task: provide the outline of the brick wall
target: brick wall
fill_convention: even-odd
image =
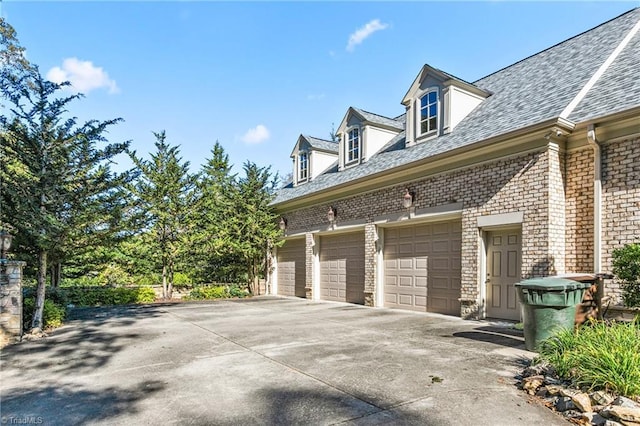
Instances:
[[[557,207],[564,203],[563,177],[564,163],[557,151],[548,150],[538,153],[531,153],[431,177],[405,184],[398,185],[311,207],[282,213],[287,219],[290,229],[301,230],[327,227],[326,213],[332,204],[338,210],[337,223],[360,220],[365,222],[366,243],[365,250],[365,293],[375,287],[375,227],[372,223],[377,216],[405,212],[401,200],[406,186],[416,193],[415,206],[419,209],[457,202],[463,204],[462,226],[461,293],[465,318],[478,311],[475,302],[479,296],[481,278],[479,274],[478,255],[479,237],[477,223],[478,216],[483,215],[524,212],[522,255],[522,277],[547,275],[564,266],[564,260],[552,257],[562,257],[564,252],[564,210]],[[313,259],[308,245],[312,234],[307,234],[307,287],[309,292],[311,285]],[[550,186],[554,188],[552,202],[549,201]],[[552,216],[549,212],[551,207],[556,210]],[[551,228],[553,240],[549,238]]]
[[[313,290],[312,286],[313,280],[313,274],[314,252],[314,237],[312,233],[306,233],[305,238],[306,242],[306,246],[305,257],[306,257],[305,264],[306,269],[305,278],[305,290],[307,299],[313,299]]]
[[[603,144],[602,151],[602,202],[603,206],[602,223],[602,268],[604,272],[611,272],[611,254],[614,249],[633,242],[640,242],[640,137],[616,142]],[[620,288],[618,282],[607,282],[607,294],[611,295],[617,303],[621,301]]]
[[[579,151],[566,153],[565,176],[566,199],[565,203],[566,225],[565,231],[566,247],[565,264],[567,272],[593,272],[593,236],[594,230],[593,225],[594,215],[593,196],[594,156],[592,148],[588,147]]]

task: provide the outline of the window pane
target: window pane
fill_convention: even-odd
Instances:
[[[422,110],[421,108],[421,120],[423,120],[427,118],[427,108],[423,108]]]
[[[437,124],[435,116],[434,118],[429,119],[429,126],[430,130],[435,130],[437,128]]]
[[[421,99],[421,107],[425,107],[427,104],[428,98],[427,96],[423,96]]]
[[[437,114],[437,104],[432,104],[434,105],[430,105],[429,110],[429,116],[432,117],[436,116]]]
[[[428,94],[429,103],[435,103],[437,99],[437,92],[433,91]]]
[[[427,122],[426,120],[421,122],[421,133],[425,133],[428,132],[428,120]]]

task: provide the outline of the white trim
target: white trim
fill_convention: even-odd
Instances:
[[[478,216],[477,219],[477,228],[483,228],[510,225],[523,224],[524,212],[511,212],[513,213],[496,214],[492,215]]]
[[[378,216],[374,218],[374,223],[378,225],[403,225],[407,222],[413,223],[445,220],[461,218],[463,206],[462,203],[453,203],[421,209],[416,209],[415,212],[402,212]]]
[[[590,79],[575,97],[567,106],[560,115],[561,118],[568,118],[580,102],[593,87],[595,84],[624,49],[635,35],[640,29],[640,19],[605,61],[592,76]]]
[[[479,251],[478,256],[479,274],[478,279],[480,284],[479,287],[480,291],[476,302],[478,305],[478,319],[482,319],[486,318],[487,312],[487,285],[486,281],[488,272],[487,265],[488,260],[487,255],[487,246],[486,239],[488,235],[488,232],[479,229],[477,234]]]

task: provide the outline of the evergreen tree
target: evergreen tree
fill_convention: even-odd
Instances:
[[[273,244],[280,244],[281,231],[278,226],[277,216],[274,209],[270,204],[274,197],[278,181],[278,175],[272,176],[270,167],[258,167],[255,163],[247,162],[243,165],[244,175],[237,181],[237,190],[234,194],[234,209],[236,214],[229,218],[229,228],[233,233],[230,240],[237,256],[241,258],[246,268],[247,281],[251,292],[255,294],[259,288],[258,279],[265,274],[267,252]]]
[[[208,281],[222,281],[227,282],[236,280],[228,267],[234,256],[230,240],[232,233],[228,226],[228,219],[235,214],[233,202],[235,175],[231,175],[231,166],[228,157],[220,143],[216,142],[211,152],[211,156],[202,167],[197,187],[196,217],[194,217],[197,231],[193,233],[191,248],[192,259],[197,273],[197,280],[201,282]]]
[[[153,237],[151,241],[156,249],[154,253],[161,269],[163,298],[172,298],[173,277],[179,257],[185,251],[193,223],[194,189],[197,176],[189,175],[189,162],[182,162],[178,146],[170,146],[166,141],[165,131],[154,133],[156,151],[148,161],[138,158],[135,152],[131,152],[131,157],[139,172],[137,180],[129,186],[134,198],[141,220],[142,230],[150,233]]]
[[[112,197],[124,177],[117,177],[110,171],[109,162],[113,157],[125,151],[129,143],[106,144],[101,149],[97,145],[107,143],[104,133],[108,126],[118,123],[120,119],[101,122],[92,119],[79,127],[76,117],[66,118],[67,105],[83,95],[56,98],[56,93],[69,83],[58,84],[46,81],[34,65],[18,78],[3,80],[2,95],[11,105],[9,114],[0,116],[2,157],[1,201],[6,219],[17,232],[16,241],[18,248],[34,254],[38,260],[36,303],[32,326],[35,331],[42,327],[42,311],[44,306],[46,277],[50,256],[57,256],[60,263],[65,253],[74,243],[74,237],[82,234],[86,239],[105,231],[104,202]]]

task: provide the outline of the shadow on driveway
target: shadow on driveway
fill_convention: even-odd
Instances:
[[[58,424],[63,425],[84,424],[101,420],[108,420],[121,414],[137,412],[137,404],[145,398],[149,398],[164,388],[164,383],[156,381],[147,381],[139,383],[135,388],[120,388],[110,387],[97,391],[84,389],[68,385],[50,385],[33,390],[15,389],[3,395],[2,402],[2,424]],[[44,418],[41,413],[56,413],[55,418]]]

